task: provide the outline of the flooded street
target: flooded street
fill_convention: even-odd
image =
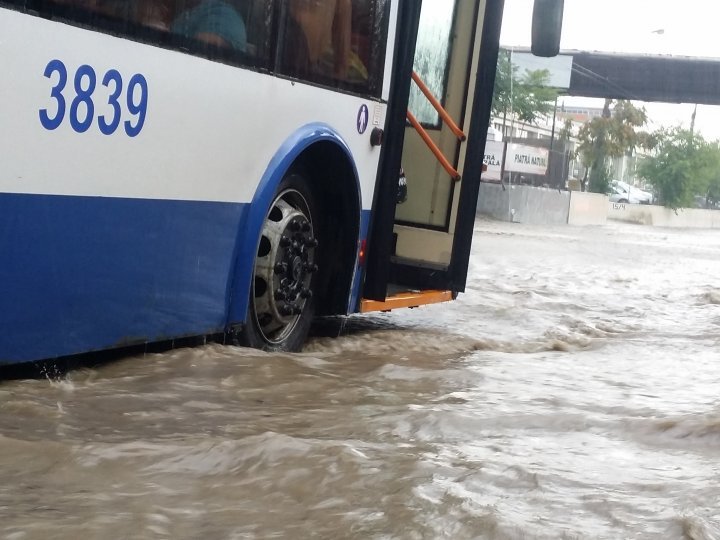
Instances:
[[[720,539],[720,232],[660,229],[616,224],[595,228],[544,228],[479,220],[476,231],[467,292],[454,303],[348,320],[339,338],[313,337],[302,354],[275,355],[216,345],[138,356],[96,367],[76,370],[59,380],[10,380],[0,383],[0,538],[8,540],[157,538],[190,539],[318,538],[323,539],[514,539],[603,538]]]

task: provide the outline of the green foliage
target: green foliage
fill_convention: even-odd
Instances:
[[[563,142],[568,141],[572,138],[573,134],[573,124],[572,119],[566,118],[561,129],[559,130],[558,135],[558,139]]]
[[[604,163],[599,163],[590,170],[589,179],[589,191],[595,193],[608,193],[610,186],[610,174]]]
[[[585,167],[590,169],[590,183],[589,190],[598,193],[607,193],[609,177],[606,165],[607,158],[619,157],[630,154],[638,147],[648,147],[654,143],[654,139],[646,133],[638,130],[647,123],[647,115],[645,109],[634,106],[631,102],[624,100],[617,101],[611,114],[610,109],[612,100],[606,99],[603,116],[594,118],[582,126],[578,134],[579,144],[577,148],[577,153]]]
[[[519,74],[518,66],[511,63],[510,51],[501,50],[498,57],[498,61],[492,106],[492,113],[496,116],[508,114],[512,111],[517,118],[524,122],[533,123],[540,117],[550,115],[553,111],[555,101],[558,95],[558,90],[547,86],[550,78],[549,70],[527,71],[523,74]]]
[[[708,184],[708,187],[705,195],[706,197],[706,203],[707,207],[712,208],[717,208],[720,204],[720,169],[715,169]]]
[[[694,206],[694,196],[704,195],[710,203],[720,199],[720,147],[717,142],[707,142],[703,137],[688,130],[678,127],[670,129],[662,129],[652,135],[658,140],[654,156],[646,159],[639,165],[638,174],[655,187],[661,203],[667,207],[674,209]]]

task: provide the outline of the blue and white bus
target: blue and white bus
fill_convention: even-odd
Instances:
[[[419,0],[0,0],[0,364],[22,363],[194,336],[226,334],[249,346],[273,350],[299,350],[314,317],[395,308],[451,299],[464,290],[486,128],[488,124],[502,13],[502,0],[426,0],[426,8],[442,13],[446,46],[433,62],[417,69],[439,74],[438,98],[468,136],[457,138],[431,111],[419,120],[459,174],[450,176],[405,122],[422,4]],[[538,0],[535,12],[557,11],[558,0]],[[407,197],[397,198],[400,168],[408,175]]]

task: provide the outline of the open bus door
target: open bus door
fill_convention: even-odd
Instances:
[[[415,58],[414,30],[420,22],[420,2],[400,2],[399,26],[407,31],[398,33],[394,72],[380,175],[375,195],[371,237],[361,311],[396,307],[392,300],[398,292],[402,298],[410,291],[419,296],[413,301],[418,305],[452,298],[465,288],[487,130],[490,114],[499,43],[503,4],[503,0],[423,0],[423,22],[418,39],[421,54],[423,38],[434,39],[434,58]],[[467,137],[458,136],[449,123],[440,120],[434,108],[426,106],[422,94],[411,102],[412,112],[425,127],[432,144],[428,144],[406,120],[410,90],[408,82],[414,70],[421,79],[439,81],[440,93],[435,96]],[[398,174],[402,166],[407,178],[407,200],[397,203]],[[437,147],[448,162],[445,167],[428,146]],[[431,36],[424,35],[427,19],[432,21]]]

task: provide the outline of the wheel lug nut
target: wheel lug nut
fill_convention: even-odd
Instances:
[[[289,226],[290,230],[295,231],[296,231],[300,230],[301,226],[297,219],[293,219],[290,223]]]
[[[279,243],[280,247],[284,247],[282,248],[288,247],[291,243],[291,242],[290,238],[284,235],[282,236],[281,237]]]
[[[283,274],[287,272],[287,263],[281,262],[274,265],[274,272],[277,274]]]
[[[302,313],[302,308],[299,306],[293,306],[293,314],[294,314],[298,315]]]
[[[274,297],[276,301],[283,301],[287,299],[287,295],[282,291],[277,291],[276,293],[275,291]]]
[[[289,316],[293,314],[294,310],[292,306],[288,305],[284,305],[280,307],[279,311],[281,315],[285,316]]]
[[[318,242],[317,239],[313,238],[309,238],[305,240],[305,246],[309,248],[314,248],[318,246]]]

